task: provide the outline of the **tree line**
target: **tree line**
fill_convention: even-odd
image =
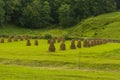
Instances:
[[[28,28],[46,28],[47,26],[56,25],[62,26],[64,28],[72,26],[80,22],[81,20],[86,18],[90,16],[96,16],[100,14],[109,13],[109,12],[118,11],[120,8],[120,0],[0,0],[0,26],[4,25],[5,24],[12,24],[10,23],[17,25]]]

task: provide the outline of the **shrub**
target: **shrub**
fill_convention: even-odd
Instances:
[[[65,40],[72,40],[69,35],[68,36],[67,34],[63,36]]]
[[[49,34],[45,34],[44,37],[44,39],[49,39],[53,37]]]

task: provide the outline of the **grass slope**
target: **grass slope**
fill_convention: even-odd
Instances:
[[[59,48],[60,44],[59,43],[55,44],[56,48],[56,52],[54,53],[49,53],[48,51],[48,47],[47,40],[39,40],[39,46],[34,46],[33,43],[34,42],[32,39],[32,46],[28,47],[24,45],[26,45],[26,41],[18,42],[7,43],[7,39],[4,44],[0,44],[0,80],[80,80],[78,79],[85,80],[118,80],[120,79],[119,74],[120,76],[120,58],[119,60],[120,54],[120,44],[114,43],[109,43],[104,45],[92,47],[93,48],[84,48],[80,49],[72,50],[69,49],[70,44],[70,40],[66,42],[67,50],[65,51],[60,51]],[[80,58],[80,70],[78,70],[79,56]]]
[[[80,34],[81,36],[88,37],[94,37],[103,38],[107,38],[120,39],[120,35],[119,37],[120,33],[120,12],[113,12],[115,13],[110,13],[101,15],[96,17],[92,17],[85,20],[80,23],[82,24],[77,25],[76,30],[75,28],[73,32],[74,32],[76,33],[72,33],[75,34],[77,33],[78,35]]]
[[[79,24],[70,28],[65,29],[57,28],[47,29],[49,28],[45,29],[39,29],[35,30],[31,29],[27,29],[19,27],[17,27],[13,25],[8,25],[4,26],[1,28],[0,29],[0,34],[3,35],[19,35],[28,34],[33,36],[38,35],[44,36],[46,34],[50,34],[54,36],[58,36],[65,35],[75,37],[92,37],[101,38],[105,38],[120,39],[120,12],[112,12],[114,13],[110,13],[101,15],[94,17],[89,18],[84,20]]]

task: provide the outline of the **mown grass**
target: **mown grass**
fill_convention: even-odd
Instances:
[[[17,66],[10,66],[0,65],[0,79],[3,80],[118,80],[120,79],[120,75],[119,77],[120,73],[119,72],[115,72],[101,71],[86,71],[70,70],[53,70],[45,69],[33,68],[29,67]]]
[[[39,41],[39,46],[34,46],[34,40],[31,40],[32,44],[32,46],[26,46],[26,41],[19,42],[15,42],[9,43],[6,41],[3,45],[1,42],[0,47],[0,79],[5,80],[77,80],[75,79],[80,80],[78,79],[85,80],[119,80],[120,78],[118,75],[119,75],[120,69],[120,58],[119,60],[120,54],[120,44],[118,43],[110,43],[102,45],[89,48],[85,48],[73,50],[70,50],[70,41],[66,41],[67,50],[65,51],[60,51],[59,46],[60,48],[60,44],[59,43],[55,44],[56,48],[56,52],[54,53],[48,52],[48,47],[47,40],[42,40],[44,39],[40,40]],[[79,65],[80,67],[80,71],[78,71],[79,69]],[[79,64],[80,61],[80,66]],[[12,66],[7,66],[10,65]]]

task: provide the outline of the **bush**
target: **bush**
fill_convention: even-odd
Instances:
[[[65,34],[67,35],[64,35],[65,40],[72,40],[69,35]]]
[[[49,34],[45,34],[44,37],[44,39],[49,39],[53,37]]]

